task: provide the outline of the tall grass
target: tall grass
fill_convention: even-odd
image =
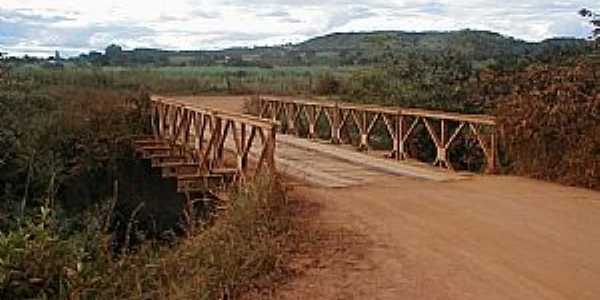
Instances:
[[[32,66],[16,68],[13,74],[19,78],[26,79],[42,85],[69,85],[103,87],[111,87],[115,89],[134,89],[141,85],[149,87],[152,92],[162,94],[184,94],[217,93],[242,94],[247,93],[298,94],[310,94],[316,87],[321,74],[328,72],[341,77],[347,76],[354,68],[308,67],[281,67],[273,68],[243,67],[171,67],[149,68],[123,68],[115,67],[97,68],[67,67],[61,70],[55,70]]]
[[[102,231],[102,216],[89,216],[87,228],[78,235],[66,239],[60,237],[52,209],[44,206],[41,214],[19,230],[6,234],[0,233],[0,299],[33,298],[76,299],[231,299],[252,286],[257,280],[281,275],[281,263],[287,248],[293,241],[287,237],[293,225],[292,212],[284,191],[277,181],[269,178],[260,178],[254,183],[234,191],[228,208],[219,215],[214,225],[197,230],[190,238],[170,247],[150,242],[143,244],[133,252],[114,258],[109,251],[109,239]]]

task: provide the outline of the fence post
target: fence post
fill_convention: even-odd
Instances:
[[[150,105],[151,107],[150,118],[152,133],[153,137],[155,140],[159,138],[158,127],[157,129],[156,118],[157,108],[155,103],[153,102],[152,101]]]
[[[497,142],[496,127],[494,126],[491,133],[491,139],[489,155],[487,158],[487,166],[486,173],[489,174],[496,174],[497,172],[497,167],[498,163],[497,158]]]
[[[341,128],[340,122],[341,124],[340,117],[340,112],[337,104],[337,102],[332,110],[332,114],[331,119],[332,119],[331,130],[331,142],[334,144],[339,144],[340,142],[340,126]]]
[[[368,112],[364,111],[360,113],[360,139],[359,150],[362,151],[366,151],[369,149],[368,142],[369,133],[368,132],[368,126],[367,113]]]
[[[392,138],[393,142],[392,158],[394,158],[399,161],[400,152],[399,154],[400,141],[401,137],[400,132],[400,115],[401,114],[397,113],[393,115],[393,128],[394,130]]]
[[[293,103],[287,103],[289,104],[284,104],[286,108],[285,113],[286,111],[287,127],[286,134],[293,134],[296,132],[295,125],[295,119],[296,111],[295,107]]]
[[[397,135],[398,139],[398,147],[397,160],[406,160],[407,158],[405,140],[404,116],[402,112],[399,112],[398,121],[398,131]]]
[[[278,128],[277,124],[273,124],[269,135],[270,135],[269,140],[270,138],[269,145],[269,151],[268,162],[270,171],[273,175],[276,171],[275,155],[276,147],[276,136]]]
[[[259,96],[257,96],[258,113],[258,117],[261,118],[263,118],[263,101],[261,97]]]

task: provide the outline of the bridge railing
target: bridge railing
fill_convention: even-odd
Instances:
[[[456,145],[455,141],[460,137],[465,137],[469,134],[482,150],[487,172],[492,173],[496,171],[497,162],[496,129],[496,121],[494,117],[483,115],[471,115],[414,109],[368,105],[359,105],[340,103],[283,99],[268,97],[258,97],[259,117],[275,120],[280,120],[285,126],[286,133],[299,133],[296,128],[302,117],[308,124],[308,138],[316,138],[318,131],[323,130],[323,126],[328,127],[331,131],[329,135],[332,143],[344,143],[342,133],[352,127],[357,128],[359,137],[358,147],[362,150],[372,149],[372,143],[370,139],[378,122],[383,123],[383,130],[388,133],[393,145],[389,157],[399,160],[409,159],[408,143],[410,138],[414,136],[418,126],[424,127],[427,134],[433,143],[437,151],[433,165],[443,168],[454,170],[449,154]]]
[[[248,174],[249,166],[248,161],[250,156],[255,156],[257,162],[255,172],[268,171],[275,171],[274,155],[276,147],[276,137],[278,123],[251,116],[198,107],[168,99],[158,98],[153,98],[151,108],[151,120],[153,135],[157,138],[169,141],[171,145],[198,165],[200,175],[205,175],[214,170],[225,166],[225,151],[234,152],[236,168],[240,176],[244,177]]]

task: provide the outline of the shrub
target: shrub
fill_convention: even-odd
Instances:
[[[532,67],[525,71],[512,75],[498,75],[489,84],[496,87],[506,87],[507,93],[498,96],[497,111],[502,131],[502,139],[508,160],[508,170],[512,173],[561,182],[561,183],[599,189],[600,185],[600,78],[594,65],[583,61],[574,67]]]
[[[111,192],[112,175],[115,171],[117,159],[124,157],[124,151],[128,151],[126,145],[132,135],[141,133],[147,125],[145,119],[147,96],[143,94],[129,93],[94,88],[86,89],[68,86],[51,87],[30,87],[29,92],[22,89],[0,91],[0,141],[3,151],[0,161],[0,195],[3,199],[0,211],[14,218],[22,217],[21,206],[34,208],[40,206],[44,197],[49,193],[58,194],[56,199],[63,208],[86,208]],[[11,220],[0,220],[0,226],[8,226]],[[54,191],[48,191],[48,185],[52,181]]]
[[[186,299],[228,299],[233,298],[258,279],[275,275],[281,263],[283,248],[292,241],[286,239],[291,226],[291,211],[284,192],[277,181],[261,177],[257,182],[232,193],[230,201],[231,205],[216,221],[215,225],[186,241],[164,257],[157,272],[164,275],[157,278],[159,287],[154,290],[166,293],[159,297]]]
[[[56,219],[51,215],[52,211],[47,207],[42,207],[37,219],[26,222],[22,228],[5,233],[0,232],[0,299],[23,299],[38,298],[63,299],[68,297],[88,282],[93,281],[96,274],[102,274],[106,270],[98,269],[98,262],[107,257],[94,257],[95,251],[90,251],[91,242],[96,241],[96,237],[90,238],[85,231],[69,238],[61,237],[58,232]],[[88,228],[99,224],[92,219],[88,219]]]
[[[328,72],[320,75],[318,79],[315,92],[319,95],[333,95],[337,94],[340,90],[341,82],[332,74]]]

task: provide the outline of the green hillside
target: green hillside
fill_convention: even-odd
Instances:
[[[576,39],[554,39],[536,43],[527,42],[487,31],[480,31],[465,30],[449,32],[425,32],[417,33],[393,31],[356,33],[337,33],[312,39],[298,45],[294,48],[303,51],[326,52],[335,52],[339,54],[358,53],[360,57],[364,58],[386,51],[400,52],[431,53],[451,52],[461,54],[474,60],[484,60],[502,57],[520,55],[537,54],[554,48],[558,50],[567,50],[583,47],[588,43],[584,40]]]
[[[167,51],[159,49],[135,49],[127,52],[114,45],[108,47],[105,54],[95,53],[80,56],[79,61],[96,63],[104,65],[125,66],[151,65],[156,66],[196,66],[219,65],[268,67],[273,66],[354,65],[368,65],[380,62],[382,57],[388,54],[403,55],[436,56],[440,54],[456,56],[460,55],[476,63],[489,61],[521,59],[533,56],[546,56],[550,58],[565,52],[583,51],[588,42],[584,40],[574,39],[554,39],[537,43],[527,42],[487,31],[464,30],[447,32],[412,32],[390,31],[351,33],[336,33],[311,39],[301,43],[270,47],[236,48],[214,51]]]

